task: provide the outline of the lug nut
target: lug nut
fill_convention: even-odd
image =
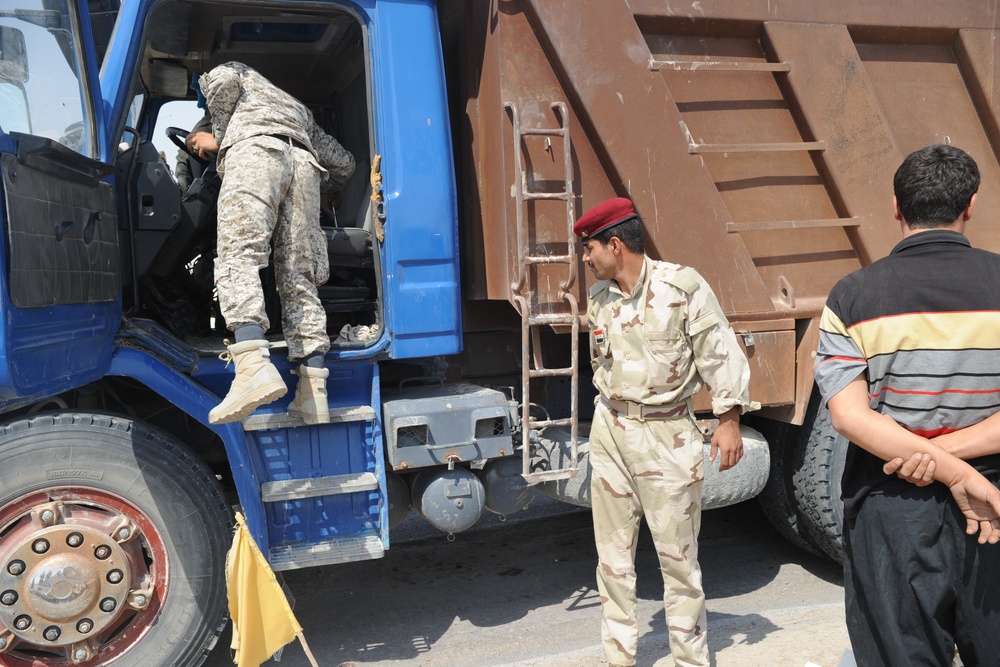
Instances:
[[[125,540],[129,538],[131,534],[129,527],[122,527],[118,532],[118,539]]]
[[[48,540],[44,539],[38,539],[33,543],[32,548],[33,551],[38,554],[43,554],[47,552],[50,546]]]
[[[114,611],[117,605],[116,601],[112,598],[106,598],[100,602],[100,606],[101,610],[105,612],[109,613]]]
[[[86,649],[82,647],[75,649],[73,654],[73,658],[78,662],[82,662],[87,659],[88,653]]]
[[[48,525],[53,523],[55,518],[54,513],[50,510],[46,509],[40,513],[40,519],[43,524]]]
[[[11,606],[15,604],[18,599],[18,595],[16,591],[11,590],[7,590],[0,594],[0,603],[6,606]]]
[[[60,628],[56,626],[50,626],[44,630],[43,635],[45,639],[51,642],[54,642],[60,638],[61,632]]]
[[[83,543],[84,539],[82,534],[75,532],[67,535],[67,544],[71,547],[75,548],[81,546]]]
[[[7,641],[7,637],[0,637],[0,651],[2,651],[6,649],[8,640]]]
[[[7,571],[13,576],[17,576],[23,573],[25,569],[25,565],[23,561],[18,560],[14,560],[9,563],[7,567]]]
[[[106,577],[108,582],[112,584],[116,584],[120,583],[123,579],[123,571],[115,569],[109,572]]]
[[[16,618],[14,622],[15,628],[22,631],[27,629],[32,625],[32,620],[30,616],[27,615],[23,615]]]
[[[93,628],[93,622],[89,619],[86,618],[79,621],[76,627],[78,632],[82,634],[86,634],[90,632]]]
[[[111,548],[106,545],[100,545],[95,550],[95,557],[100,560],[105,560],[111,556]]]
[[[135,596],[133,600],[135,606],[140,608],[145,606],[147,603],[147,599],[145,595],[139,595]]]

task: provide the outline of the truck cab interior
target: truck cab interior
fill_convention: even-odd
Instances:
[[[213,295],[213,262],[215,242],[215,206],[221,182],[213,164],[187,157],[192,179],[185,189],[152,142],[157,115],[165,104],[178,100],[196,100],[191,78],[224,62],[239,61],[257,70],[269,80],[310,107],[319,125],[354,155],[357,167],[340,194],[335,216],[317,212],[328,240],[331,277],[320,289],[334,351],[373,345],[382,324],[378,243],[379,211],[372,198],[372,159],[375,154],[371,117],[371,92],[365,28],[357,16],[341,8],[320,9],[313,3],[301,11],[292,4],[198,3],[169,0],[157,5],[143,29],[142,64],[134,80],[131,110],[120,126],[122,141],[116,165],[116,180],[128,210],[119,211],[120,246],[123,254],[123,298],[126,317],[154,320],[204,354],[220,351],[226,330]],[[261,272],[271,325],[268,336],[274,343],[282,340],[280,308],[270,267]],[[167,131],[181,152],[188,128],[171,127]],[[99,30],[102,20],[94,19],[98,53],[103,52]]]

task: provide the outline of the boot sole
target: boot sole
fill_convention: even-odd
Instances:
[[[214,425],[230,423],[237,421],[241,421],[251,414],[259,407],[274,401],[283,396],[287,393],[287,388],[282,382],[280,385],[276,384],[266,385],[262,387],[250,394],[251,398],[249,402],[245,404],[238,410],[229,412],[222,415],[217,415],[214,419],[210,414],[209,423]]]

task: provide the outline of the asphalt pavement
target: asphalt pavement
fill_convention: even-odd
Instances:
[[[601,667],[604,663],[599,645],[599,601],[594,578],[596,559],[589,512],[538,495],[528,510],[505,519],[491,515],[451,541],[414,514],[391,533],[392,546],[383,559],[283,573],[308,642],[321,667]],[[708,605],[709,643],[715,667],[836,667],[850,664],[843,606],[842,572],[838,565],[795,548],[778,536],[754,501],[704,513],[700,549]],[[651,538],[643,527],[636,558],[640,631],[638,667],[671,667],[662,604],[663,587]],[[228,628],[206,663],[206,667],[231,665]],[[285,648],[281,667],[308,667],[309,662],[297,643]]]

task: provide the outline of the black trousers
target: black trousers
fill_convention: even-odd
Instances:
[[[978,545],[975,536],[965,535],[965,521],[944,484],[936,483],[922,489],[911,485],[874,493],[865,499],[856,517],[845,521],[845,585],[847,624],[857,664],[861,667],[951,667],[956,645],[965,667],[1000,665],[1000,545]]]

